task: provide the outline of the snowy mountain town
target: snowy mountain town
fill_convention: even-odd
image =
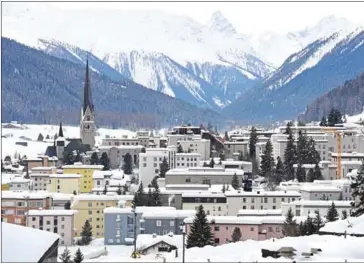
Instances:
[[[241,34],[220,11],[215,11],[206,25],[187,17],[156,11],[136,11],[90,8],[89,13],[106,18],[83,35],[75,33],[84,21],[67,32],[57,29],[85,16],[78,8],[66,11],[48,3],[6,3],[2,14],[5,34],[2,38],[2,71],[1,208],[2,262],[56,262],[71,263],[94,262],[364,262],[364,75],[364,21],[354,22],[333,16],[323,18],[315,25],[299,31],[291,31],[284,36],[274,32]],[[104,25],[121,25],[121,32],[132,22],[136,31],[125,33],[125,41]],[[55,23],[43,25],[53,14]]]

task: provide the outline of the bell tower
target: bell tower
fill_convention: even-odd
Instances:
[[[82,141],[83,144],[89,144],[91,148],[93,148],[95,144],[96,127],[95,123],[94,106],[92,102],[92,97],[89,76],[89,72],[88,59],[87,57],[86,66],[86,71],[84,89],[84,93],[83,106],[81,110],[80,133],[80,137]]]

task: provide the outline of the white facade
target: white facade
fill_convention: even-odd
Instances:
[[[306,186],[302,188],[300,190],[302,197],[303,200],[338,200],[343,197],[342,196],[342,190],[337,187],[333,186],[329,186],[321,185],[323,186],[317,185],[316,186],[312,185],[310,186]]]
[[[228,216],[228,211],[227,207],[226,196],[222,193],[214,193],[202,192],[198,193],[182,193],[182,210],[197,210],[200,205],[202,205],[207,215],[218,216]]]
[[[19,178],[15,177],[9,183],[9,190],[12,191],[26,191],[30,189],[32,182],[30,179]]]
[[[52,174],[38,173],[34,173],[30,174],[30,179],[32,180],[33,184],[33,190],[38,191],[46,191],[48,190],[49,178]]]
[[[232,191],[230,192],[226,192],[225,194],[227,198],[228,212],[228,216],[236,216],[241,209],[246,210],[273,210],[280,209],[283,202],[291,202],[301,199],[301,194],[296,191],[256,191],[252,192],[236,191]]]
[[[192,133],[188,134],[183,134],[185,135],[177,134],[168,134],[168,145],[171,146],[176,146],[181,145],[185,153],[189,152],[190,153],[199,153],[201,156],[201,160],[208,160],[210,157],[210,140],[202,139],[201,135],[197,135]]]

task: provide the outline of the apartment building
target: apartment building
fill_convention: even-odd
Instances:
[[[79,188],[81,193],[88,193],[92,191],[93,185],[93,175],[94,171],[101,170],[103,169],[103,165],[84,165],[81,163],[75,163],[72,165],[66,165],[62,166],[64,175],[65,174],[77,174],[81,175],[80,182],[80,188]]]
[[[173,169],[169,170],[166,174],[166,179],[165,181],[167,185],[174,184],[201,184],[214,185],[218,184],[223,185],[230,185],[235,174],[238,178],[239,184],[240,186],[242,183],[242,176],[244,175],[244,171],[239,169],[231,169],[203,167],[192,167],[194,168],[182,169]]]
[[[258,190],[253,192],[235,191],[230,191],[225,193],[227,200],[228,212],[228,216],[236,216],[241,209],[260,210],[271,210],[280,209],[283,202],[291,202],[301,199],[301,194],[296,191],[268,191]]]
[[[105,186],[109,185],[111,179],[113,175],[113,172],[111,171],[94,171],[93,176],[93,182],[94,188],[102,188],[102,190]]]
[[[52,174],[46,173],[32,173],[29,175],[32,182],[33,190],[38,191],[46,191],[48,190],[49,180],[50,182],[49,177]]]
[[[342,190],[335,186],[323,185],[315,185],[311,185],[302,187],[300,190],[301,195],[303,200],[339,200],[343,198]]]
[[[71,205],[73,201],[73,199],[75,196],[74,194],[70,194],[58,193],[54,192],[56,193],[52,193],[53,197],[52,208],[54,210],[64,210],[65,204],[69,202]]]
[[[19,177],[14,177],[9,183],[9,190],[12,191],[27,191],[31,189],[32,182],[30,179],[26,179]]]
[[[79,194],[81,190],[81,175],[79,174],[52,174],[49,176],[49,180],[48,191],[51,192],[55,192],[59,193],[70,194],[74,193]]]
[[[246,155],[248,152],[248,141],[225,141],[224,144],[224,148],[225,158],[233,158],[235,153],[239,154],[240,152],[244,155]]]
[[[131,145],[109,146],[100,146],[99,149],[99,154],[101,158],[102,153],[106,152],[108,156],[110,161],[110,165],[111,169],[116,169],[122,166],[124,162],[124,158],[126,154],[130,154],[132,158],[132,162],[136,168],[139,164],[139,154],[142,152],[143,146],[139,144],[140,145]]]
[[[103,137],[101,146],[123,146],[121,145],[127,146],[131,146],[140,145],[140,143],[138,139],[136,138],[127,138],[127,136],[123,136],[122,138],[114,138],[116,137],[110,138],[104,138]]]
[[[207,215],[218,216],[228,216],[227,199],[224,193],[220,193],[198,192],[194,193],[182,193],[182,202],[183,210],[197,210],[200,205],[203,205],[205,211]]]
[[[319,211],[321,216],[326,216],[328,210],[331,206],[333,201],[334,203],[340,217],[342,216],[343,211],[346,211],[347,215],[350,215],[350,210],[352,209],[351,205],[351,201],[334,201],[329,200],[325,201],[321,200],[299,200],[289,203],[282,203],[281,207],[282,215],[287,214],[288,210],[291,209],[295,216],[302,216],[306,217],[310,214],[315,212],[317,210]]]
[[[238,211],[238,217],[257,217],[274,216],[281,216],[282,214],[281,209],[265,210],[259,210],[245,209],[247,210],[242,209]]]
[[[42,209],[50,209],[52,206],[52,194],[47,192],[26,192],[2,191],[1,208],[1,214],[2,222],[6,222],[21,225],[25,225],[25,213],[30,210],[35,209],[37,210]]]
[[[148,148],[149,146],[149,140],[150,136],[148,135],[150,135],[148,131],[137,131],[136,136],[139,141],[139,145],[141,145],[145,148]]]
[[[57,173],[57,168],[55,166],[51,166],[47,167],[39,166],[41,167],[35,167],[31,169],[31,174],[53,174]]]
[[[52,232],[60,236],[60,245],[67,246],[72,246],[74,243],[74,217],[77,212],[76,210],[29,210],[26,214],[26,226],[45,231]]]
[[[104,218],[103,214],[105,208],[110,207],[117,207],[119,199],[119,195],[104,195],[84,194],[76,195],[70,208],[79,212],[75,216],[75,236],[79,237],[86,220],[90,220],[89,221],[93,229],[93,236],[97,238],[103,237],[104,231]]]

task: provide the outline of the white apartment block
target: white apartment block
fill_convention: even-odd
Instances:
[[[38,174],[53,174],[57,173],[57,168],[55,166],[51,166],[49,167],[35,167],[31,169],[31,173]]]
[[[150,140],[149,132],[147,131],[138,131],[136,134],[136,136],[139,141],[139,145],[141,145],[146,148],[150,147],[149,146],[149,138]]]
[[[9,183],[9,190],[12,191],[26,191],[31,190],[32,185],[32,181],[30,179],[26,179],[18,177],[14,177]]]
[[[225,154],[225,158],[231,158],[234,156],[234,152],[235,153],[239,154],[241,151],[243,155],[246,155],[248,152],[248,141],[226,141],[224,142]]]
[[[343,197],[342,194],[342,190],[335,186],[325,185],[319,186],[321,185],[316,184],[316,185],[312,184],[311,185],[302,187],[300,190],[302,198],[302,200],[339,200]]]
[[[228,213],[229,216],[236,216],[241,209],[246,210],[271,210],[280,209],[283,202],[291,202],[301,199],[301,194],[296,191],[262,191],[258,190],[253,192],[235,191],[230,191],[225,193],[226,197],[227,197]]]
[[[48,189],[48,187],[50,175],[54,175],[53,174],[41,173],[33,173],[29,175],[33,183],[33,190],[38,191],[47,191]]]
[[[93,173],[93,184],[94,188],[102,188],[102,189],[106,186],[104,185],[109,185],[111,178],[113,174],[112,171],[96,171],[96,169]]]
[[[127,136],[122,137],[124,138],[104,138],[103,137],[101,146],[120,146],[124,145],[125,146],[140,145],[140,143],[138,139],[134,138],[127,138]]]
[[[294,215],[295,216],[308,216],[311,212],[312,214],[317,210],[318,210],[321,216],[326,216],[328,210],[331,206],[333,201],[334,203],[340,217],[342,216],[343,211],[347,211],[347,215],[350,215],[351,205],[351,201],[336,201],[338,200],[332,201],[328,200],[329,201],[317,200],[299,200],[289,203],[282,203],[281,209],[282,211],[282,215],[286,215],[289,209],[291,208]]]
[[[99,158],[101,157],[103,152],[107,153],[110,161],[110,165],[111,169],[115,169],[120,167],[123,165],[125,156],[128,152],[131,156],[133,165],[137,167],[139,163],[139,155],[142,151],[143,147],[142,145],[122,145],[120,146],[100,146],[99,149]]]
[[[168,145],[173,146],[171,145],[176,146],[181,145],[184,151],[184,152],[195,153],[199,153],[201,156],[201,160],[208,160],[210,157],[210,140],[202,139],[201,135],[197,134],[193,134],[191,131],[191,133],[185,134],[169,134],[167,135],[168,139]]]
[[[60,245],[67,246],[73,246],[74,230],[74,217],[78,210],[29,210],[26,216],[26,225],[29,227],[58,234],[60,237]],[[38,242],[35,240],[29,240],[29,242]]]
[[[222,193],[197,192],[195,193],[182,193],[182,202],[183,210],[197,210],[200,205],[203,205],[205,211],[207,215],[218,216],[227,216],[227,207],[226,196]]]

